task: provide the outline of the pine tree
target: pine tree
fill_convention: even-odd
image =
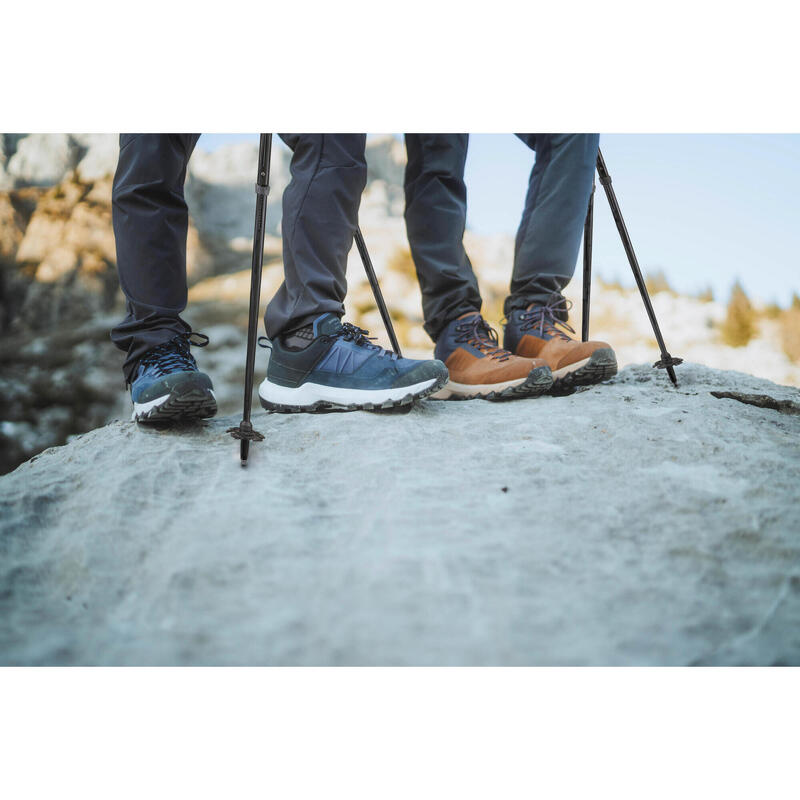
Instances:
[[[720,330],[723,342],[732,347],[745,347],[757,333],[757,315],[738,280],[734,285],[732,290],[726,318],[722,324]]]

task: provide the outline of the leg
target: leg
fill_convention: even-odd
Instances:
[[[402,407],[439,390],[447,380],[447,369],[436,360],[419,361],[402,358],[370,342],[367,332],[340,319],[344,312],[346,260],[356,231],[361,194],[366,183],[365,135],[286,134],[281,136],[293,150],[292,179],[283,196],[284,282],[266,310],[265,325],[271,344],[266,377],[258,389],[262,407],[279,412],[368,409]]]
[[[517,235],[510,296],[506,300],[504,309],[507,317],[513,309],[525,308],[532,303],[543,304],[559,300],[562,291],[574,274],[593,178],[599,142],[598,134],[519,134],[520,138],[536,152],[536,161],[531,174],[524,212]]]
[[[343,304],[346,293],[346,265],[357,224],[361,194],[366,184],[365,134],[280,134],[283,141],[292,149],[291,180],[284,192],[282,226],[284,269],[284,282],[268,305],[265,316],[265,326],[268,337],[273,340],[280,333],[305,325],[323,313],[330,312],[340,316],[345,312]]]
[[[531,176],[524,214],[517,234],[511,292],[505,303],[506,322],[504,334],[504,346],[516,354],[545,360],[553,372],[554,383],[550,393],[567,394],[577,387],[601,382],[617,374],[617,361],[613,350],[606,342],[596,341],[577,342],[571,336],[576,332],[567,324],[568,306],[561,292],[573,275],[586,218],[599,142],[598,134],[527,134],[519,136],[536,152],[536,162]]]
[[[466,219],[466,187],[463,180],[468,141],[466,134],[405,134],[408,160],[405,176],[406,209],[405,217],[409,242],[421,289],[426,332],[435,340],[448,323],[464,313],[480,311],[482,304],[477,282],[462,242]]]
[[[130,383],[139,361],[146,352],[182,333],[191,333],[191,328],[180,316],[187,303],[186,268],[186,238],[188,226],[188,212],[183,191],[187,163],[200,134],[121,134],[120,139],[120,155],[113,186],[112,205],[120,284],[127,301],[127,317],[110,332],[114,345],[128,353],[123,368],[126,382]]]

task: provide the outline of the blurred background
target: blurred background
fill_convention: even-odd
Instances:
[[[601,146],[670,352],[690,361],[743,372],[800,387],[800,232],[797,191],[800,180],[800,135],[602,135]],[[130,403],[121,374],[122,354],[111,345],[107,331],[123,313],[111,220],[111,184],[117,156],[116,134],[0,134],[0,474],[39,452],[114,419],[129,417]],[[191,216],[188,244],[189,305],[185,317],[195,329],[210,335],[211,345],[197,354],[202,369],[212,374],[222,415],[241,411],[258,134],[203,134],[190,163],[185,190]],[[480,282],[486,318],[499,328],[511,270],[514,237],[535,155],[511,134],[471,135],[467,171],[469,211],[466,245]],[[368,180],[359,218],[402,344],[411,356],[430,355],[433,346],[423,330],[419,292],[405,236],[402,187],[405,153],[401,135],[370,135],[367,146]],[[594,272],[591,336],[611,342],[621,365],[656,361],[658,350],[603,194],[598,186],[595,205]],[[289,152],[275,136],[261,310],[281,282],[280,195],[288,180]],[[389,345],[356,252],[350,253],[347,317]],[[575,303],[571,324],[580,331],[580,265],[566,293]],[[257,381],[263,371],[263,360],[257,363]]]

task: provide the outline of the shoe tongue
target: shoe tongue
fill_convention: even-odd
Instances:
[[[317,317],[314,321],[313,326],[313,332],[315,338],[321,335],[327,335],[334,334],[343,327],[338,316],[330,312]]]
[[[480,313],[476,311],[471,311],[473,312],[467,312],[463,314],[456,318],[460,320],[466,319],[472,317],[480,316]]]

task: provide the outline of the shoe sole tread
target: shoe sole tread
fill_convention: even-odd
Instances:
[[[496,402],[525,398],[535,398],[546,394],[551,388],[553,384],[552,374],[549,367],[541,366],[533,369],[526,380],[520,384],[497,391],[469,394],[452,395],[446,398],[432,398],[443,401],[456,401],[480,399]]]
[[[593,385],[614,377],[619,370],[614,352],[611,348],[603,348],[592,353],[586,364],[571,372],[557,376],[549,393],[554,396],[561,396],[572,394],[578,387]]]
[[[446,382],[447,378],[443,377],[434,382],[430,387],[415,393],[410,393],[397,400],[388,400],[381,403],[364,403],[338,404],[327,401],[318,401],[308,406],[301,406],[275,403],[259,397],[262,407],[269,412],[284,413],[323,413],[333,411],[353,411],[357,410],[376,411],[383,411],[412,405],[415,400],[422,399],[442,388]]]
[[[214,417],[217,412],[217,402],[209,390],[194,389],[181,394],[171,393],[165,402],[145,412],[134,415],[134,421],[139,422],[153,422],[176,421],[180,419],[202,419]]]

